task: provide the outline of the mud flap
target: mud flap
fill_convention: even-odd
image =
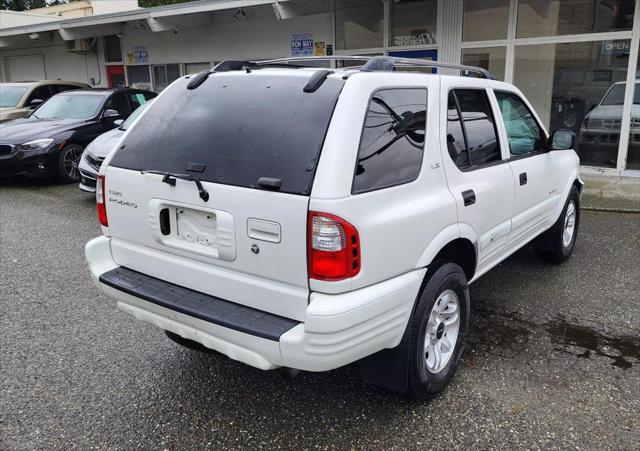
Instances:
[[[401,393],[406,393],[408,389],[409,355],[410,341],[409,332],[411,321],[410,319],[405,330],[403,337],[400,343],[397,347],[389,349],[385,349],[369,356],[359,361],[360,373],[361,378],[368,383],[380,386],[390,391]]]

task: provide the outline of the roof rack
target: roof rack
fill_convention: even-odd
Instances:
[[[444,68],[457,70],[461,71],[461,75],[468,76],[472,76],[470,74],[488,79],[495,80],[494,75],[486,69],[472,66],[418,59],[386,56],[363,56],[341,55],[326,56],[293,57],[245,62],[254,66],[279,66],[306,61],[361,61],[365,62],[360,68],[361,71],[394,71],[398,67],[415,67]]]

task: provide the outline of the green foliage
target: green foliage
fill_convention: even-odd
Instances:
[[[42,7],[66,3],[74,0],[0,0],[0,9],[16,11],[22,11]],[[167,5],[171,4],[187,2],[193,0],[139,0],[139,7],[150,7]]]
[[[147,8],[148,7],[162,6],[165,5],[180,3],[186,2],[192,0],[139,0],[139,6]]]
[[[54,5],[66,3],[70,0],[51,0],[47,1],[43,0],[0,0],[0,9],[3,10],[21,11],[38,8],[44,7],[48,5]]]

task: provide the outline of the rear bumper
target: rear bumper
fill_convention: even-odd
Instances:
[[[86,244],[86,257],[94,282],[105,296],[117,301],[117,308],[141,320],[200,343],[209,348],[214,349],[232,358],[261,369],[287,367],[309,371],[322,371],[334,369],[360,359],[383,349],[397,346],[401,340],[426,270],[416,270],[369,287],[347,293],[335,295],[312,293],[303,323],[285,319],[291,323],[277,337],[258,333],[215,320],[209,321],[186,313],[186,309],[167,308],[167,304],[152,302],[144,299],[133,290],[124,290],[105,283],[99,278],[118,267],[111,255],[109,237],[99,237]],[[239,315],[245,310],[259,311],[235,304]],[[241,323],[248,324],[241,318],[234,318]],[[259,312],[265,316],[275,316],[265,312]],[[181,287],[173,286],[178,290],[186,290]]]

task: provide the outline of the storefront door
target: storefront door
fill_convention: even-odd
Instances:
[[[118,88],[126,86],[126,82],[124,72],[124,65],[108,65],[107,68],[108,86],[111,88]]]

